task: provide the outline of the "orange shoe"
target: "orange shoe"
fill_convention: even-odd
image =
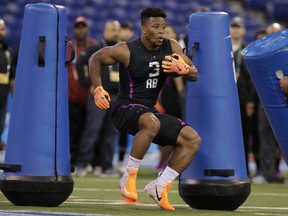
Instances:
[[[126,174],[125,172],[120,180],[120,185],[121,193],[124,197],[129,199],[133,201],[137,201],[138,197],[137,192],[136,185],[137,171],[130,171],[127,176],[127,172]]]
[[[156,180],[152,180],[144,189],[144,191],[152,198],[156,201],[156,202],[162,209],[167,210],[173,211],[176,209],[169,203],[168,198],[168,192],[172,187],[172,185],[170,184],[162,185],[156,184]]]

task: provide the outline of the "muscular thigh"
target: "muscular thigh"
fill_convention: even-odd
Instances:
[[[178,137],[182,128],[188,125],[181,120],[175,117],[166,114],[158,113],[156,109],[151,109],[147,107],[140,104],[126,104],[115,107],[112,116],[115,127],[119,130],[130,134],[135,135],[139,130],[138,120],[144,113],[151,112],[155,115],[160,122],[160,128],[158,133],[154,139],[153,142],[159,145],[164,146],[168,145],[175,146]]]
[[[144,113],[151,112],[151,109],[143,105],[139,104],[123,104],[125,105],[120,105],[116,107],[113,111],[112,116],[113,121],[115,126],[119,131],[128,133],[134,135],[139,131],[139,127],[138,122],[139,119]]]
[[[155,115],[159,120],[161,124],[160,129],[157,135],[154,139],[153,142],[159,145],[163,146],[172,145],[170,146],[175,146],[176,144],[176,142],[181,130],[184,127],[189,125],[178,118],[166,114],[158,113],[154,113]]]

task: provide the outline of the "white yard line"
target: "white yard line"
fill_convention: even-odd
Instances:
[[[135,205],[145,207],[158,207],[157,204],[145,203],[132,204],[128,204],[123,200],[113,200],[91,199],[85,199],[71,198],[70,196],[69,200],[64,202],[64,204],[90,205]],[[277,213],[273,214],[274,213],[267,213],[253,212],[253,214],[263,216],[288,216],[286,213],[288,211],[288,207],[274,207],[254,206],[240,206],[237,211],[242,212],[248,212],[248,210],[256,210],[261,211],[266,210],[274,211],[272,210],[279,211],[286,211],[281,214]],[[23,214],[23,212],[12,211],[0,210],[0,215],[2,213],[8,213],[3,215],[11,215],[12,212],[17,214],[12,214],[15,215],[31,215],[28,213],[34,213],[33,215],[37,215],[38,214],[34,214],[38,211],[34,211],[30,212],[28,211]],[[187,204],[173,204],[174,207],[181,207],[190,208]],[[57,212],[58,215],[74,215],[78,216],[80,214],[74,213],[61,213]],[[39,211],[39,215],[50,215],[49,212],[45,212],[46,214],[42,214],[44,213],[44,211],[40,212]],[[101,216],[103,215],[95,214],[87,214],[87,216]],[[0,203],[6,203],[10,201],[8,201],[1,201]]]
[[[92,199],[81,199],[75,198],[77,199],[72,199],[68,198],[70,199],[64,203],[75,204],[82,204],[86,205],[88,204],[115,205],[126,205],[127,203],[123,200],[110,200]],[[241,206],[237,209],[244,210],[252,210],[250,209],[257,210],[273,210],[288,211],[288,207],[274,207],[256,206]],[[143,203],[139,203],[135,205],[142,206],[158,206],[155,204]],[[173,206],[178,207],[187,207],[191,208],[186,204],[173,204]]]
[[[287,197],[288,195],[288,193],[261,193],[253,192],[249,195],[262,196],[276,196]]]
[[[254,213],[254,214],[262,216],[288,216],[288,214],[280,214],[266,213]]]
[[[87,199],[69,198],[67,202],[66,200],[64,203],[70,204],[74,204],[93,205],[97,204],[100,205],[133,205],[135,204],[128,204],[123,200],[112,200],[92,199]],[[274,207],[256,206],[241,206],[237,209],[246,210],[252,210],[250,209],[259,210],[273,210],[288,211],[288,207]],[[155,204],[143,203],[139,203],[135,205],[141,206],[158,206]],[[187,207],[191,208],[186,204],[173,204],[173,206],[178,207]],[[0,201],[0,203],[7,203],[10,201]]]
[[[267,207],[251,206],[242,206],[238,208],[243,209],[247,209],[252,210],[250,209],[265,210],[279,210],[288,211],[288,207]]]
[[[98,214],[89,214],[79,213],[61,212],[44,211],[26,210],[0,210],[0,215],[3,216],[12,216],[10,215],[17,216],[33,216],[37,215],[42,216],[56,216],[54,215],[63,216],[100,216],[108,216],[110,215]]]

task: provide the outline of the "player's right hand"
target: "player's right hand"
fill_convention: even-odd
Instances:
[[[99,107],[101,109],[107,109],[111,106],[110,105],[109,101],[111,101],[109,93],[104,90],[102,86],[99,86],[94,89],[94,101],[97,107]]]

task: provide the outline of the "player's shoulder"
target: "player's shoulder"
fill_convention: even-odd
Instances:
[[[170,38],[166,38],[166,41],[171,44],[171,46],[175,45],[179,45],[179,43],[174,39]]]
[[[129,53],[136,49],[138,50],[137,48],[141,47],[141,43],[139,38],[137,39],[135,39],[128,42],[121,42],[117,43],[114,47],[115,47],[115,51],[118,52],[118,51],[125,52]]]
[[[141,46],[142,42],[141,44],[141,39],[139,38],[135,38],[137,39],[134,39],[128,42],[127,44],[129,48],[132,48]]]
[[[169,38],[168,40],[169,40],[170,45],[173,52],[174,54],[174,52],[178,54],[182,54],[183,53],[182,48],[178,41],[174,39]]]
[[[129,52],[128,44],[125,42],[118,42],[117,44],[112,47],[112,52],[114,52],[114,54],[120,52],[120,53]]]
[[[127,43],[125,42],[119,42],[115,45],[114,46],[114,47],[119,48],[125,48],[123,49],[127,48]]]
[[[127,66],[129,64],[130,52],[126,42],[120,42],[115,45],[110,50],[111,57],[112,57],[125,66]]]

